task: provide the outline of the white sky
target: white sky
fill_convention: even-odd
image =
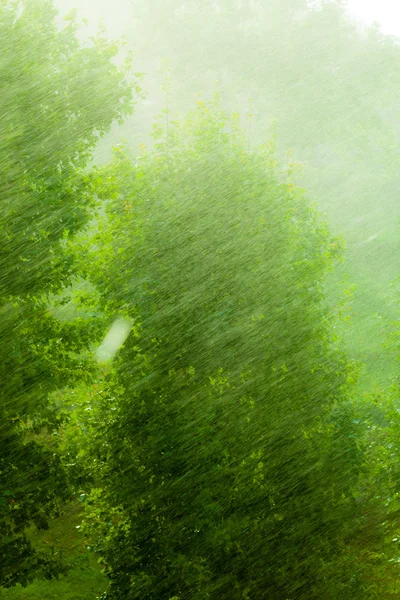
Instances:
[[[109,33],[113,36],[118,37],[125,29],[125,25],[131,21],[132,17],[132,9],[130,0],[54,0],[56,5],[60,9],[62,14],[69,12],[72,8],[77,7],[80,16],[90,17],[91,27],[94,31],[97,26],[97,20],[102,17]],[[400,36],[400,0],[345,0],[349,11],[359,20],[364,22],[369,25],[375,20],[380,23],[382,32],[386,34]]]
[[[400,0],[347,0],[347,5],[350,12],[360,20],[364,20],[367,24],[371,24],[374,20],[380,23],[382,32],[391,35],[400,35]]]

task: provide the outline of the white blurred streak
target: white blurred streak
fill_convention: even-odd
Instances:
[[[96,351],[96,358],[98,362],[103,363],[112,360],[126,340],[132,328],[133,323],[130,319],[122,317],[118,317],[111,326],[104,339]]]

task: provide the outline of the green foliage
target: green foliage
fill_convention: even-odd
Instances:
[[[54,8],[49,0],[0,1],[0,31],[1,47],[0,70],[1,143],[0,158],[0,191],[2,202],[0,237],[0,337],[1,347],[0,378],[2,382],[0,396],[0,585],[9,586],[18,581],[24,584],[33,579],[36,573],[49,577],[65,568],[47,553],[35,551],[26,534],[28,527],[46,528],[49,516],[58,512],[60,505],[70,494],[67,478],[54,443],[54,434],[65,417],[49,401],[49,393],[78,379],[87,380],[91,374],[83,353],[96,337],[96,323],[89,324],[83,316],[72,323],[58,319],[48,311],[49,293],[57,293],[68,285],[74,275],[73,257],[68,254],[67,241],[88,222],[94,202],[91,177],[85,170],[96,142],[110,127],[114,119],[120,119],[132,109],[132,95],[125,70],[117,68],[112,61],[119,48],[99,36],[84,46],[76,39],[77,26],[73,18],[62,31],[57,29]]]
[[[187,110],[199,94],[206,97],[218,86],[224,107],[238,107],[242,114],[250,113],[247,126],[248,142],[253,145],[262,142],[272,129],[277,133],[279,155],[284,156],[289,148],[304,167],[300,180],[308,193],[326,213],[333,231],[344,235],[346,240],[346,260],[334,276],[333,288],[337,287],[345,272],[358,287],[354,296],[352,315],[353,327],[345,335],[351,356],[368,364],[368,369],[360,380],[363,388],[368,389],[377,382],[384,386],[396,372],[396,364],[391,355],[382,345],[382,321],[374,316],[394,318],[384,293],[398,273],[399,238],[398,234],[399,144],[399,115],[396,98],[400,80],[399,39],[383,35],[376,25],[363,31],[346,12],[346,1],[269,0],[264,2],[223,0],[198,3],[181,0],[147,0],[132,0],[134,18],[131,27],[131,43],[142,49],[140,60],[144,70],[150,71],[154,109],[158,111],[162,101],[153,67],[167,57],[171,66],[170,119],[174,110]],[[140,123],[147,124],[151,107],[144,106]],[[249,98],[254,108],[249,110]]]
[[[373,597],[363,577],[362,551],[352,542],[363,526],[355,497],[364,458],[349,396],[357,377],[333,332],[333,318],[324,300],[324,279],[342,249],[305,197],[304,192],[282,179],[272,146],[249,151],[236,119],[227,118],[215,103],[209,107],[200,102],[185,120],[169,123],[168,132],[156,131],[159,140],[153,153],[143,152],[135,164],[119,149],[112,165],[101,171],[99,195],[108,199],[108,219],[98,241],[92,237],[76,250],[83,255],[87,275],[102,293],[104,310],[111,316],[122,312],[134,320],[135,326],[117,361],[115,373],[109,371],[97,429],[98,484],[91,501],[98,509],[97,519],[90,513],[88,520],[98,532],[97,548],[107,565],[112,599],[190,598],[349,598]]]
[[[349,313],[351,306],[334,307],[338,277],[331,270],[344,251],[293,179],[300,180],[294,164],[280,167],[281,146],[291,145],[303,162],[302,177],[350,241],[350,274],[363,290],[354,292],[356,315],[364,330],[352,334],[351,349],[368,356],[368,369],[378,371],[375,355],[380,305],[387,303],[382,288],[392,275],[388,265],[398,243],[394,231],[375,247],[376,222],[392,220],[398,184],[395,89],[399,81],[398,45],[371,28],[363,39],[344,15],[341,1],[272,0],[260,6],[252,2],[202,2],[200,8],[177,0],[141,3],[141,8],[161,21],[145,59],[153,61],[155,48],[175,59],[162,87],[165,105],[153,128],[154,149],[134,159],[119,147],[110,166],[86,170],[99,137],[133,108],[132,88],[139,95],[138,74],[129,82],[128,63],[120,69],[114,64],[118,47],[99,35],[82,45],[73,11],[60,32],[50,0],[0,0],[0,101],[1,111],[0,188],[3,201],[0,234],[0,586],[0,598],[92,598],[110,584],[104,599],[279,598],[343,600],[380,600],[399,597],[398,388],[353,399],[358,370],[344,355],[336,312]],[[183,120],[172,109],[178,95],[213,89],[217,78],[225,101],[227,80],[238,105],[249,105],[244,133],[237,114],[229,118],[217,102],[201,103]],[[94,367],[89,353],[116,316],[128,317],[135,325],[115,364]],[[85,507],[85,523],[73,512],[79,503],[66,504],[74,490]],[[253,150],[274,119],[277,138]],[[81,544],[99,553],[97,566]],[[381,378],[393,370],[384,356]],[[334,205],[347,207],[345,220]]]
[[[31,1],[22,2],[2,2],[2,57],[0,66],[1,76],[2,149],[0,158],[3,202],[1,244],[2,294],[20,295],[48,288],[53,282],[57,290],[60,274],[66,276],[70,270],[60,251],[65,235],[71,235],[87,222],[92,199],[89,176],[81,169],[86,166],[98,137],[108,130],[114,118],[120,118],[131,109],[132,93],[125,81],[125,73],[117,69],[111,61],[119,49],[100,37],[93,40],[92,45],[82,46],[75,36],[77,27],[73,20],[62,31],[58,31],[54,20],[55,12],[49,0]],[[10,256],[14,257],[15,267],[10,269]]]

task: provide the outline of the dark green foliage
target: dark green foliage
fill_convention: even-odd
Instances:
[[[67,233],[73,234],[87,222],[91,196],[88,192],[89,179],[80,168],[85,167],[99,135],[108,130],[113,119],[122,117],[131,107],[131,92],[125,81],[125,76],[110,61],[118,49],[99,37],[89,46],[81,46],[75,35],[77,27],[73,20],[60,32],[56,30],[54,9],[50,0],[11,2],[1,0],[0,38],[3,42],[0,65],[2,150],[0,158],[2,217],[0,268],[2,272],[0,294],[7,295],[34,294],[50,287],[52,283],[59,289],[60,275],[65,276],[69,272],[68,265],[62,258],[60,247]],[[10,269],[10,256],[15,262]]]
[[[354,538],[360,528],[360,508],[354,497],[363,458],[353,423],[349,394],[355,375],[333,334],[332,319],[324,301],[324,281],[340,248],[301,191],[283,180],[271,146],[248,152],[234,118],[230,120],[215,106],[199,105],[184,122],[171,124],[165,139],[134,165],[119,151],[112,166],[103,171],[101,194],[109,198],[109,227],[102,231],[103,250],[97,263],[86,259],[92,278],[103,292],[103,305],[110,315],[119,311],[135,319],[134,329],[118,360],[114,386],[109,374],[109,402],[105,398],[97,438],[100,481],[103,515],[98,544],[111,580],[110,599],[229,598],[368,598]]]
[[[81,319],[72,324],[60,321],[48,311],[48,295],[68,285],[74,275],[72,256],[68,255],[66,241],[87,223],[93,203],[93,188],[90,177],[84,170],[99,136],[108,130],[113,120],[121,118],[131,110],[132,94],[124,71],[117,69],[111,60],[118,49],[100,36],[84,47],[76,37],[76,24],[72,19],[61,32],[56,28],[54,8],[49,0],[0,1],[0,126],[2,143],[0,153],[0,194],[2,205],[0,236],[0,340],[1,348],[0,381],[0,585],[9,586],[18,581],[24,584],[38,574],[49,576],[63,569],[48,555],[35,552],[26,536],[26,527],[46,528],[49,515],[56,513],[60,503],[69,496],[68,483],[52,437],[63,418],[49,402],[49,393],[75,379],[90,376],[81,353],[92,341],[96,324],[90,327]]]

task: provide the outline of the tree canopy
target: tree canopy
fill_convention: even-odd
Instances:
[[[0,31],[1,47],[0,70],[1,145],[0,156],[0,191],[2,202],[0,237],[0,338],[1,342],[0,463],[0,585],[30,580],[38,570],[49,575],[54,567],[48,557],[35,554],[25,534],[28,526],[46,527],[47,518],[68,495],[68,485],[57,453],[36,435],[41,432],[56,430],[62,417],[49,402],[49,394],[85,372],[80,351],[88,345],[89,333],[84,323],[71,324],[59,321],[48,309],[49,294],[62,290],[74,276],[74,266],[66,252],[66,241],[88,222],[93,199],[91,177],[85,170],[98,138],[109,129],[114,119],[120,119],[132,110],[132,90],[127,78],[127,71],[116,67],[112,60],[119,48],[100,36],[83,46],[76,37],[77,25],[72,17],[60,31],[56,25],[54,8],[49,0],[0,1]]]
[[[222,104],[228,111],[239,110],[246,118],[248,138],[252,144],[261,143],[275,131],[277,138],[279,155],[284,162],[289,151],[303,167],[296,180],[326,214],[333,232],[343,234],[346,240],[346,263],[335,271],[333,287],[335,291],[345,274],[357,286],[352,304],[353,329],[346,339],[351,352],[366,364],[366,376],[362,383],[367,390],[376,381],[382,383],[397,370],[391,354],[375,341],[382,338],[384,318],[392,319],[397,316],[384,292],[398,273],[397,192],[399,185],[399,123],[396,99],[400,80],[398,40],[381,32],[377,26],[363,28],[351,18],[346,10],[346,3],[338,0],[306,1],[226,1],[194,3],[175,0],[168,2],[134,0],[132,4],[132,20],[127,32],[133,46],[141,49],[138,57],[141,69],[152,74],[145,82],[152,102],[139,108],[135,128],[145,130],[161,103],[159,67],[163,58],[169,59],[172,81],[169,110],[188,111],[199,95],[207,98],[217,87],[220,91]]]
[[[133,329],[117,361],[114,374],[110,372],[95,443],[104,516],[110,526],[100,528],[99,552],[104,558],[110,578],[109,598],[256,598],[260,597],[335,598],[366,598],[357,537],[364,530],[354,492],[358,489],[363,453],[357,442],[350,398],[355,372],[334,334],[332,318],[325,300],[324,281],[341,249],[340,240],[332,238],[317,212],[279,167],[272,144],[250,151],[234,117],[230,120],[217,106],[199,103],[186,119],[171,123],[152,153],[144,150],[136,163],[120,148],[112,164],[100,172],[100,192],[106,201],[108,219],[97,236],[86,241],[85,274],[100,290],[103,310],[112,318],[119,314],[132,319]]]

